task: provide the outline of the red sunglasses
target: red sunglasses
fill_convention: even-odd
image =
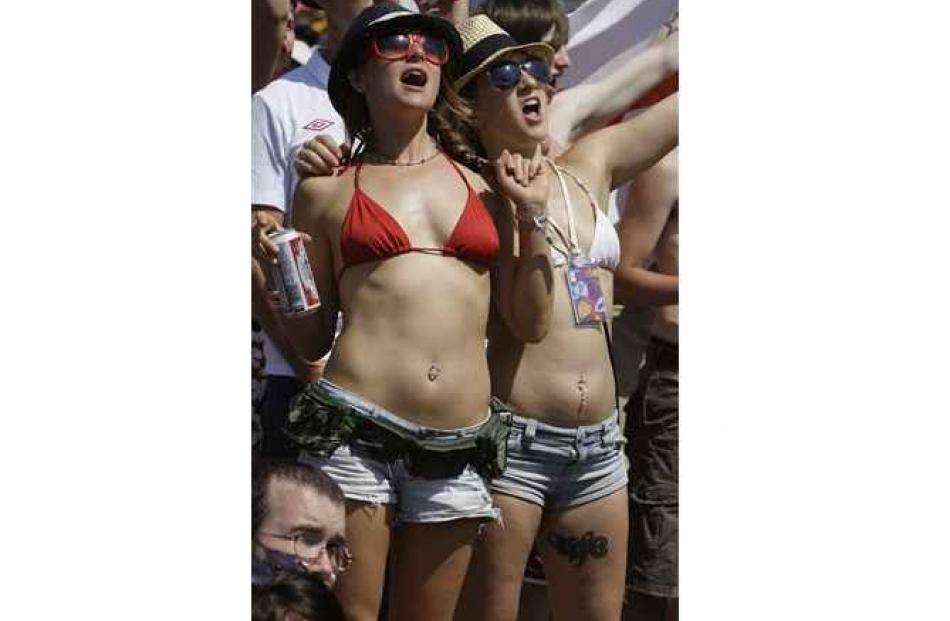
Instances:
[[[368,46],[374,55],[385,60],[391,61],[402,60],[408,57],[414,43],[421,47],[423,58],[428,62],[434,65],[443,65],[447,63],[449,58],[449,48],[444,39],[436,36],[418,33],[395,33],[376,37],[369,42]]]

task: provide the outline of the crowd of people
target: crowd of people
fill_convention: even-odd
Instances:
[[[252,0],[252,232],[254,470],[252,495],[252,619],[674,619],[677,615],[678,346],[677,21],[673,15],[636,55],[601,79],[561,90],[557,82],[571,67],[569,21],[559,0],[486,0],[473,7],[466,1]],[[303,234],[320,301],[319,309],[302,317],[284,314],[267,279],[278,250],[269,236],[287,227]],[[645,349],[634,356],[611,337],[632,308],[643,310]],[[549,611],[527,611],[521,596],[525,579],[546,583]],[[295,54],[299,14],[316,46]],[[607,216],[608,196],[625,187],[619,223]],[[635,392],[621,403],[618,375],[636,375]]]

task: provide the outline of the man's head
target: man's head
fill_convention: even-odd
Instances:
[[[336,54],[340,42],[350,23],[360,12],[374,4],[374,0],[306,0],[305,5],[323,9],[326,15],[327,21],[326,37],[324,44],[327,50],[328,59],[332,61]]]
[[[285,69],[289,62],[294,42],[294,20],[291,0],[253,0],[252,5],[252,92],[258,91]]]
[[[572,64],[567,52],[567,45],[569,34],[569,22],[564,12],[559,0],[486,0],[479,8],[478,12],[486,14],[499,26],[509,33],[518,43],[523,44],[538,42],[548,43],[556,52],[552,66],[554,78],[558,77]]]
[[[332,61],[335,57],[337,50],[346,31],[354,18],[367,8],[384,0],[301,0],[308,6],[322,8],[327,16],[327,28],[325,46],[327,50],[328,60]],[[416,12],[417,8],[415,3],[404,0],[387,0]]]
[[[252,621],[344,621],[344,616],[338,599],[322,582],[291,572],[277,572],[270,581],[264,584],[253,584],[252,589]]]
[[[252,479],[252,539],[265,549],[281,555],[293,555],[307,572],[320,578],[327,586],[332,587],[338,574],[347,566],[349,553],[345,541],[345,499],[339,488],[328,476],[317,469],[290,461],[262,460],[254,464]]]
[[[254,582],[251,587],[251,621],[343,621],[343,610],[338,599],[322,582],[292,571],[275,571],[264,581]]]

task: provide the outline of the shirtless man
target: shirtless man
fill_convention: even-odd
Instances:
[[[637,621],[677,619],[678,596],[678,158],[676,149],[634,181],[619,227],[622,260],[615,274],[617,297],[626,303],[655,306],[657,310],[644,360],[639,372],[636,392],[627,404],[628,457],[631,465],[630,491],[634,510],[631,519],[628,581],[633,592],[629,618]]]

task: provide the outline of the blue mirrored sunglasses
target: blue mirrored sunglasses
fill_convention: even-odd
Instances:
[[[514,87],[520,82],[522,70],[542,84],[551,84],[552,78],[550,65],[541,59],[535,58],[528,58],[519,63],[512,60],[503,60],[491,65],[488,70],[488,76],[493,86],[501,90],[509,90]]]

